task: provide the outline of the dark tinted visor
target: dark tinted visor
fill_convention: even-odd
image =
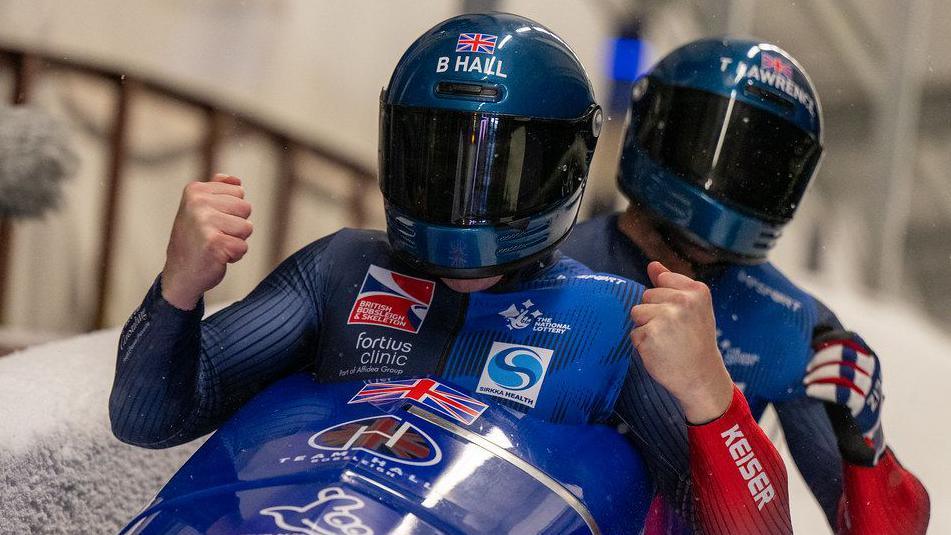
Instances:
[[[694,89],[666,85],[650,79],[647,91],[642,98],[634,102],[634,121],[631,126],[639,144],[654,161],[673,171],[685,180],[696,185],[713,197],[754,215],[775,222],[784,222],[791,218],[817,165],[821,151],[818,140],[783,118],[741,101]]]
[[[583,117],[573,120],[542,120],[483,113],[408,107],[383,104],[381,108],[380,139],[380,186],[386,200],[408,216],[430,223],[458,226],[506,223],[543,212],[568,199],[582,187],[596,142],[592,124],[600,110],[595,106]]]

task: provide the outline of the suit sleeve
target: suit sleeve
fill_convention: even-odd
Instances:
[[[926,488],[913,474],[901,465],[890,448],[885,447],[885,452],[877,462],[859,462],[858,456],[842,458],[841,495],[836,506],[835,524],[837,533],[845,535],[861,535],[922,534],[926,532],[930,517],[930,500]],[[817,300],[818,320],[813,331],[813,338],[817,339],[839,331],[849,335],[833,312]],[[842,407],[826,404],[826,415],[831,421],[833,413],[839,415],[838,422],[839,427],[852,420],[840,416],[846,413]],[[839,436],[839,450],[853,451],[854,446]],[[861,437],[859,430],[839,429],[839,434]]]
[[[926,533],[930,517],[930,501],[928,493],[919,480],[899,463],[889,448],[874,467],[867,467],[844,462],[844,495],[839,507],[837,533],[844,535],[922,535]]]
[[[160,276],[123,329],[119,342],[116,372],[109,405],[113,434],[124,442],[148,448],[162,448],[181,444],[214,430],[245,402],[271,383],[290,373],[307,368],[313,358],[303,350],[315,341],[322,309],[320,264],[333,235],[312,244],[286,260],[270,274],[244,299],[202,321],[203,302],[190,312],[177,309],[162,298]]]
[[[778,452],[753,418],[743,394],[735,386],[733,400],[726,413],[710,423],[688,426],[691,478],[693,486],[696,515],[705,534],[785,534],[792,533],[788,496],[786,469]]]
[[[639,358],[634,358],[624,387],[618,399],[617,415],[626,429],[626,434],[642,454],[658,489],[658,495],[648,517],[647,533],[675,533],[698,532],[710,534],[791,533],[786,472],[777,451],[753,419],[743,395],[736,388],[729,410],[718,419],[700,426],[688,426],[682,412],[673,396],[649,377]]]
[[[818,502],[831,526],[836,526],[839,503],[843,494],[843,461],[837,445],[836,437],[822,402],[808,398],[802,397],[774,403],[791,456],[804,480]]]

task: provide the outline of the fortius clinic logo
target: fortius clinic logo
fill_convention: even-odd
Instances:
[[[532,408],[535,406],[553,354],[549,349],[499,342],[494,342],[491,347],[476,391],[499,398],[511,400]]]

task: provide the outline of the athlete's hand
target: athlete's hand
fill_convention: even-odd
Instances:
[[[185,310],[193,309],[204,293],[219,284],[225,275],[227,264],[239,261],[248,250],[247,240],[253,228],[248,218],[251,212],[251,204],[244,199],[244,191],[239,178],[218,173],[208,182],[191,182],[184,189],[179,209],[174,222],[167,250],[166,262],[162,274],[162,297],[175,307]]]
[[[733,393],[733,383],[725,367],[716,342],[716,331],[710,291],[705,284],[669,270],[657,261],[648,264],[648,274],[654,287],[645,291],[641,304],[634,306],[630,313],[636,325],[631,334],[632,340],[649,374],[676,397],[684,410],[688,421],[692,423],[705,423],[719,417],[729,408]]]
[[[804,381],[807,396],[826,402],[826,410],[837,436],[838,445],[844,459],[855,464],[874,466],[882,455],[886,446],[881,425],[881,414],[884,398],[882,390],[881,367],[878,357],[857,334],[846,331],[832,331],[816,338],[813,342],[814,355],[808,366]]]

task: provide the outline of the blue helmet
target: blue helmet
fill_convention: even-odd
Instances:
[[[749,263],[763,262],[785,226],[792,217],[818,165],[822,151],[821,108],[811,81],[796,60],[778,47],[757,41],[732,39],[703,39],[688,44],[667,55],[644,77],[635,84],[632,97],[631,118],[624,144],[618,178],[621,189],[633,202],[642,205],[678,234],[732,262]]]
[[[601,114],[586,74],[575,54],[561,38],[532,20],[510,14],[490,13],[461,15],[442,22],[419,37],[402,56],[381,96],[379,154],[380,186],[384,197],[389,241],[398,256],[435,275],[454,278],[479,278],[501,274],[545,257],[566,236],[575,221],[601,123]]]

